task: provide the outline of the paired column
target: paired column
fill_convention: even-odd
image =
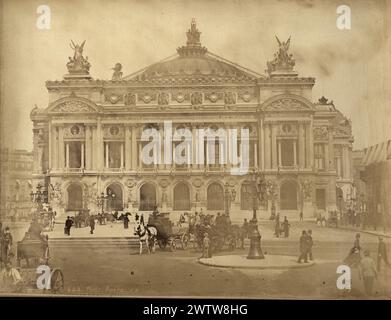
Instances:
[[[64,136],[64,130],[63,125],[60,125],[58,129],[59,129],[59,168],[63,169],[64,167],[65,169],[65,155]]]
[[[92,144],[93,144],[92,139],[93,139],[92,135],[93,127],[90,125],[86,125],[85,129],[86,129],[85,135],[86,133],[85,148],[85,166],[87,170],[91,170],[93,167],[93,163]],[[84,153],[82,150],[82,157],[84,157]],[[82,162],[82,168],[84,164],[84,163],[83,159]],[[83,144],[82,147],[83,149]]]
[[[272,158],[272,169],[277,169],[277,139],[276,134],[277,128],[278,127],[273,124],[271,130],[271,138],[272,148],[271,152]]]
[[[300,124],[299,122],[299,135],[298,139],[299,149],[299,166],[300,168],[304,168],[305,166],[305,133],[304,124]]]
[[[124,154],[125,160],[125,170],[129,171],[132,167],[132,158],[133,154],[132,149],[132,127],[129,127],[125,126],[125,156]]]
[[[264,158],[265,168],[266,170],[271,169],[271,137],[270,139],[271,133],[270,126],[269,124],[265,124],[264,127],[264,133],[265,131],[264,138]]]
[[[139,165],[137,157],[138,152],[137,151],[137,126],[132,126],[131,129],[132,130],[131,137],[131,166],[134,171]]]
[[[309,168],[313,168],[314,154],[313,147],[314,149],[313,142],[313,133],[312,124],[308,124],[310,125],[306,125],[306,168],[311,169]]]

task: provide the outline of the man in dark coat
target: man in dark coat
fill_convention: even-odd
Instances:
[[[90,230],[90,234],[93,234],[95,227],[95,218],[92,214],[89,219]]]
[[[129,215],[131,214],[127,212],[123,217],[124,229],[128,229],[129,225],[129,220],[128,215]]]
[[[66,221],[65,222],[65,226],[64,230],[66,235],[70,236],[70,230],[73,224],[73,220],[69,217],[71,216],[68,216]]]
[[[378,249],[377,268],[377,269],[380,273],[382,259],[388,268],[390,265],[388,261],[386,245],[385,244],[382,237],[379,237]]]
[[[284,218],[283,226],[284,234],[285,238],[288,238],[289,237],[289,233],[290,225],[288,220],[286,216]]]
[[[308,255],[308,259],[312,261],[313,261],[312,247],[313,247],[312,230],[308,230],[307,235],[307,243],[308,247],[307,249]]]
[[[308,263],[308,240],[306,231],[302,231],[302,234],[300,238],[300,255],[298,261],[298,263],[302,263],[301,262],[304,258],[304,262],[307,263]]]

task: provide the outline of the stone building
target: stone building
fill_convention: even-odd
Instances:
[[[90,64],[83,56],[83,45],[72,44],[75,52],[67,64],[69,73],[60,81],[47,81],[46,86],[49,93],[49,105],[42,109],[34,108],[31,113],[34,129],[34,181],[43,183],[49,191],[51,204],[57,212],[71,211],[83,208],[99,210],[98,196],[104,193],[106,210],[138,210],[150,212],[155,205],[175,214],[186,211],[230,212],[233,220],[248,218],[255,203],[264,218],[268,218],[273,202],[280,214],[297,217],[302,208],[306,217],[312,217],[317,212],[336,208],[336,195],[339,191],[344,198],[352,185],[352,142],[351,123],[337,110],[332,102],[323,97],[314,103],[311,92],[316,79],[299,77],[294,69],[295,61],[289,51],[290,41],[278,41],[279,48],[273,59],[267,63],[267,73],[263,75],[240,66],[212,53],[200,44],[200,33],[193,20],[187,34],[186,45],[179,47],[176,55],[127,76],[122,76],[122,64],[116,63],[112,80],[94,80],[89,73]],[[194,137],[199,128],[249,129],[249,172],[243,175],[233,175],[229,163],[219,162],[220,156],[230,149],[217,141],[215,147],[215,164],[195,164],[195,143],[185,150],[186,164],[144,163],[140,156],[146,142],[141,140],[141,133],[147,128],[153,128],[164,136],[164,121],[171,121],[174,129],[188,129]],[[267,198],[253,203],[252,196],[246,187],[261,176],[266,183]],[[236,153],[240,156],[241,145],[239,140]]]
[[[12,217],[19,218],[28,217],[31,211],[32,205],[30,194],[32,190],[32,179],[33,157],[32,151],[20,150],[1,149],[1,159],[1,203],[0,210],[2,219],[9,219]]]

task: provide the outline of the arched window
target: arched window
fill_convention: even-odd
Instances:
[[[83,208],[83,191],[81,186],[77,184],[71,184],[67,189],[68,201],[67,206],[67,210],[69,211],[73,211],[82,210]]]
[[[224,195],[223,188],[220,184],[216,183],[213,183],[208,187],[207,192],[207,209],[210,210],[224,210]]]
[[[297,210],[297,183],[294,181],[286,181],[281,185],[280,194],[280,206],[282,210]]]
[[[106,189],[107,200],[106,203],[106,210],[110,212],[111,211],[122,211],[123,209],[123,194],[121,186],[117,183],[111,183]]]
[[[140,205],[139,210],[144,211],[150,211],[154,210],[155,206],[157,205],[156,200],[156,190],[154,185],[150,183],[145,183],[140,189]]]
[[[181,182],[176,185],[174,189],[174,210],[190,210],[190,193],[188,185],[185,183]]]

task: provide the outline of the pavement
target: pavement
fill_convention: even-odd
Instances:
[[[278,269],[282,270],[283,269],[300,268],[312,266],[314,263],[312,260],[307,263],[297,263],[297,256],[277,255],[265,255],[264,259],[247,259],[247,255],[221,255],[219,256],[214,256],[210,258],[201,258],[197,261],[201,264],[214,267],[236,268],[249,269],[271,269],[275,270]]]

